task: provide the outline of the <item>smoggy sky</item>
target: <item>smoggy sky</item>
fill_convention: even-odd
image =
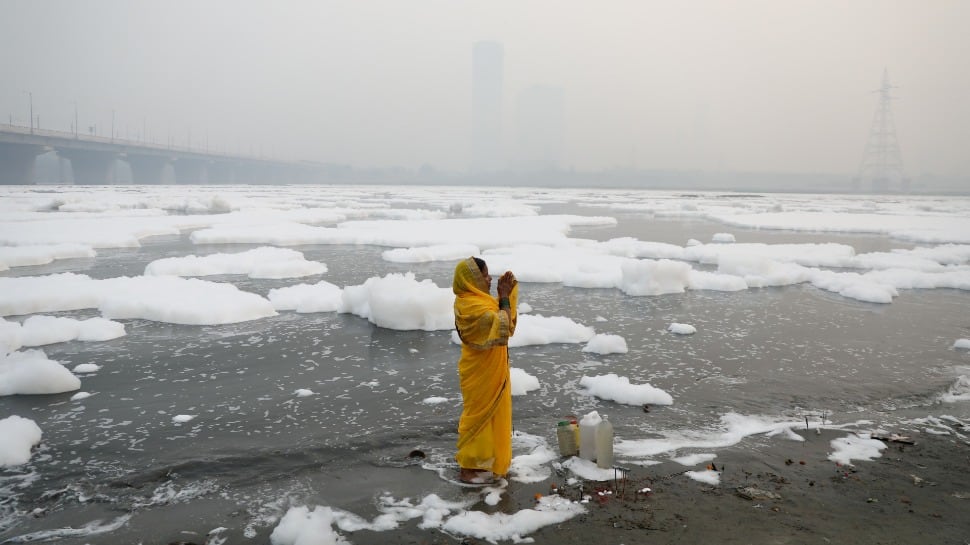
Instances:
[[[970,2],[956,1],[642,1],[498,0],[479,2],[449,0],[283,1],[96,1],[0,0],[0,122],[27,124],[30,92],[42,128],[70,129],[76,101],[81,131],[94,124],[107,136],[114,110],[116,136],[138,137],[146,127],[153,140],[221,150],[344,163],[358,167],[431,165],[444,170],[465,170],[470,160],[472,45],[481,39],[501,42],[504,48],[504,132],[507,155],[514,156],[516,96],[535,85],[561,87],[565,102],[564,168],[591,169],[632,166],[647,169],[855,173],[862,158],[884,67],[896,86],[893,109],[904,162],[909,173],[970,176],[970,32]]]

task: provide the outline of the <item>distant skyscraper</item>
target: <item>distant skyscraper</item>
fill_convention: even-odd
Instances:
[[[530,170],[547,170],[559,167],[563,157],[565,124],[564,117],[564,92],[562,88],[550,86],[534,86],[519,92],[516,111],[517,128],[516,161],[519,168]]]
[[[502,139],[503,93],[503,60],[504,54],[502,45],[495,42],[484,41],[473,44],[473,101],[471,147],[471,166],[473,171],[493,171],[504,168]]]

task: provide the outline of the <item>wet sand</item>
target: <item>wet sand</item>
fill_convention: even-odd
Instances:
[[[801,432],[804,442],[774,438],[748,442],[720,452],[714,463],[721,472],[720,485],[709,486],[682,475],[687,468],[672,461],[649,467],[633,467],[626,482],[584,483],[586,493],[593,489],[594,500],[587,504],[588,512],[559,525],[544,528],[529,536],[537,543],[588,544],[684,543],[791,544],[845,543],[850,544],[966,544],[970,539],[970,447],[950,437],[915,436],[916,445],[889,442],[881,458],[870,461],[854,461],[854,466],[844,466],[828,460],[831,439],[845,436],[846,431]],[[421,530],[410,524],[396,531],[379,533],[364,531],[343,534],[355,544],[402,543],[421,544],[488,543],[480,539],[449,536],[435,530]],[[536,494],[549,493],[551,484],[560,485],[562,495],[579,499],[579,488],[564,486],[566,475],[554,476],[549,481],[528,485],[512,482],[503,501],[493,508],[481,503],[474,508],[489,512],[513,512],[533,506]],[[653,489],[647,495],[636,492],[646,487]],[[612,494],[601,496],[595,492],[609,490]]]
[[[589,543],[576,535],[591,530],[586,536],[608,536],[601,543],[934,543],[965,543],[970,537],[970,456],[967,445],[957,446],[951,440],[919,436],[917,445],[889,444],[882,457],[872,461],[854,461],[854,466],[841,466],[827,459],[831,439],[844,436],[844,432],[803,433],[805,442],[774,440],[752,450],[730,449],[721,452],[714,462],[721,471],[720,486],[710,487],[679,474],[683,469],[672,462],[635,471],[632,489],[648,486],[654,491],[648,497],[626,494],[626,499],[608,500],[606,505],[591,506],[589,515],[562,527],[561,543]]]

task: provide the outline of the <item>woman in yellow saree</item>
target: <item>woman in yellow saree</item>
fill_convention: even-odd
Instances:
[[[478,258],[467,258],[456,266],[453,284],[455,321],[456,329],[462,341],[462,350],[459,365],[460,382],[463,400],[463,410],[459,423],[456,459],[460,468],[459,479],[465,482],[486,482],[488,471],[495,475],[505,475],[511,462],[512,408],[507,340],[514,334],[517,320],[517,281],[509,270],[499,279],[497,288],[498,298],[490,296],[491,280],[486,263]]]

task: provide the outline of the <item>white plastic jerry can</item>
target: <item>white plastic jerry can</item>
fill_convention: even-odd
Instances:
[[[592,411],[583,417],[579,423],[580,438],[579,453],[580,457],[594,462],[596,458],[596,427],[601,422],[601,418],[596,411]]]
[[[595,452],[597,467],[607,469],[613,467],[613,429],[612,425],[604,415],[596,427],[595,434]]]

